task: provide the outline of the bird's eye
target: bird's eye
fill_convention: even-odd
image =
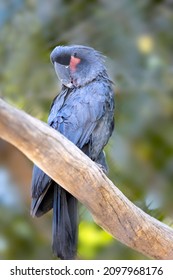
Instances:
[[[76,57],[77,57],[77,51],[76,53],[75,51],[73,56]]]

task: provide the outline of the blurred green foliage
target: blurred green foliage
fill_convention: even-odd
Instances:
[[[107,65],[112,79],[115,83],[116,100],[115,123],[115,131],[106,149],[107,157],[110,169],[109,177],[129,199],[148,213],[168,224],[172,225],[173,206],[172,202],[173,192],[173,129],[172,125],[173,117],[173,58],[172,54],[173,46],[173,5],[171,0],[147,0],[143,1],[131,0],[96,0],[90,1],[52,0],[48,1],[44,0],[1,0],[0,7],[0,95],[6,100],[36,117],[46,121],[51,101],[60,89],[60,85],[56,78],[54,71],[49,59],[50,52],[56,45],[77,44],[89,45],[97,49],[107,56]],[[12,209],[7,205],[3,205],[0,199],[0,259],[51,259],[51,219],[50,215],[37,220],[30,218],[28,208],[23,206],[19,212]],[[79,240],[78,257],[83,259],[141,259],[145,257],[119,243],[97,226],[92,220],[87,210],[82,210],[80,215]]]

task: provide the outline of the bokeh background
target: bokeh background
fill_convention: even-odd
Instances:
[[[106,149],[107,157],[110,169],[109,176],[112,180],[126,196],[138,206],[151,215],[172,227],[173,217],[173,88],[173,0],[147,0],[143,1],[135,0],[78,0],[74,1],[66,0],[0,0],[0,96],[13,105],[46,122],[52,98],[59,92],[60,87],[49,59],[50,52],[56,45],[77,44],[89,45],[99,50],[108,57],[106,61],[111,77],[114,82],[116,107],[115,116],[115,131]],[[39,219],[30,217],[30,186],[32,170],[32,163],[16,149],[0,139],[0,259],[52,259],[51,244],[51,213]],[[128,248],[114,239],[95,224],[90,214],[84,206],[80,205],[80,215],[78,259],[146,259],[146,257]]]

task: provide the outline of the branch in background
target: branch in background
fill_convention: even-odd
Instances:
[[[9,105],[0,99],[0,136],[5,140],[17,147],[21,151],[59,184],[64,188],[71,193],[87,207],[91,212],[96,222],[103,228],[124,244],[152,258],[159,259],[173,259],[173,230],[164,224],[145,213],[128,200],[110,180],[106,176],[98,166],[84,154],[72,143],[62,135],[44,123]]]

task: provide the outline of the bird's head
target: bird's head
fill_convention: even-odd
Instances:
[[[74,87],[72,86],[78,87],[83,86],[88,83],[92,81],[101,73],[106,70],[105,69],[103,57],[100,53],[92,48],[80,45],[76,45],[72,46],[61,46],[55,47],[50,56],[51,60],[54,65],[56,73],[62,84],[68,87]]]

